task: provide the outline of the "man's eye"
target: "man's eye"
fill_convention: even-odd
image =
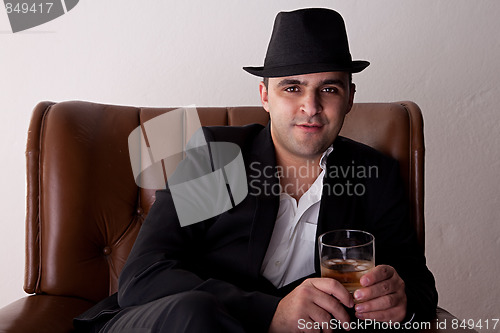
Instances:
[[[299,88],[295,86],[293,86],[285,88],[285,91],[288,92],[298,92],[299,90]]]
[[[327,87],[323,88],[323,91],[329,93],[337,93],[338,91],[338,89],[334,87]]]

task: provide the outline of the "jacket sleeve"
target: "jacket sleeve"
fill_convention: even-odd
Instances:
[[[204,230],[212,221],[205,221],[189,226],[181,227],[177,219],[172,197],[168,190],[157,191],[155,202],[140,231],[130,255],[119,279],[118,302],[121,307],[126,307],[144,304],[159,298],[190,290],[206,291],[214,295],[228,311],[246,327],[254,331],[266,331],[271,321],[280,298],[259,292],[246,292],[231,284],[222,280],[210,279],[204,280],[190,271],[188,267],[196,256],[193,251],[202,240]]]
[[[376,264],[388,264],[394,267],[405,283],[405,289],[408,303],[407,308],[407,320],[415,314],[413,320],[426,321],[435,318],[438,297],[433,276],[427,267],[424,251],[417,242],[415,230],[410,222],[409,215],[408,199],[400,176],[398,164],[394,161],[390,167],[384,169],[389,171],[377,180],[383,182],[382,191],[375,201],[375,208],[370,211],[375,212],[372,219],[376,235]]]

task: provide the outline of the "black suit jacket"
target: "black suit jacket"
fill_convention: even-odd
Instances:
[[[233,142],[240,146],[246,166],[249,194],[239,205],[216,217],[185,227],[180,227],[170,191],[164,190],[156,192],[156,200],[142,227],[119,280],[118,303],[109,299],[93,308],[78,318],[75,324],[88,323],[123,308],[147,303],[158,298],[189,290],[201,290],[214,294],[232,316],[238,319],[249,331],[266,333],[280,299],[303,281],[306,277],[280,289],[276,288],[260,274],[261,267],[273,230],[279,206],[279,180],[275,176],[275,154],[269,128],[257,124],[241,127],[204,127],[206,140]],[[397,162],[364,145],[339,136],[334,143],[334,150],[328,158],[317,228],[317,236],[329,230],[346,228],[366,230],[374,235],[376,240],[376,264],[387,264],[394,267],[405,282],[408,301],[408,312],[417,314],[417,319],[431,319],[435,313],[437,298],[433,276],[426,267],[425,258],[417,243],[415,233],[409,221],[408,205],[401,181]],[[319,260],[317,252],[314,259],[316,271],[312,276],[320,276]],[[179,164],[181,168],[190,165],[189,157]]]

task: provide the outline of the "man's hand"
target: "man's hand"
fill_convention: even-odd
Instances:
[[[332,316],[342,322],[349,322],[350,319],[342,304],[348,307],[353,307],[354,303],[352,296],[349,293],[338,281],[330,278],[312,278],[306,280],[280,301],[273,318],[269,329],[269,333],[283,333],[304,332],[299,327],[299,320],[302,319],[304,324],[316,322],[330,322]],[[321,330],[315,329],[305,331],[309,332],[321,332],[328,333],[332,332],[329,328]]]
[[[354,294],[354,298],[360,303],[355,306],[356,313],[356,317],[360,319],[371,319],[379,321],[387,321],[400,322],[406,317],[407,301],[404,282],[393,267],[386,265],[381,265],[375,267],[361,278],[360,282],[363,288],[357,290]]]

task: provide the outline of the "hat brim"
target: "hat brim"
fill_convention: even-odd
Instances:
[[[243,67],[244,70],[251,74],[262,77],[281,77],[314,73],[338,71],[345,72],[356,73],[360,72],[370,65],[369,61],[357,60],[351,62],[350,66],[340,66],[337,64],[306,64],[290,65],[270,68],[260,67]]]

